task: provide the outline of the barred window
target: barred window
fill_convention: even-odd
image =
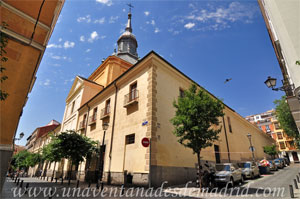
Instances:
[[[130,144],[134,144],[135,142],[135,134],[129,134],[131,135],[126,135],[126,145]]]

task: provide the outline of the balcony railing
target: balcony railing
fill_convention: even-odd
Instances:
[[[100,120],[101,119],[102,120],[110,116],[110,106],[107,106],[101,110]]]
[[[132,104],[138,103],[139,93],[137,89],[133,89],[133,90],[129,92],[129,93],[124,96],[124,107],[126,107]]]
[[[86,125],[86,120],[84,120],[80,122],[79,125],[79,130],[85,129]]]
[[[90,116],[88,122],[89,120],[89,125],[95,124],[97,119],[97,114],[92,114],[94,115]]]

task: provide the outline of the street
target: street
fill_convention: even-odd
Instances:
[[[158,188],[156,189],[150,189],[138,187],[128,187],[124,188],[121,186],[104,186],[102,193],[97,189],[95,184],[92,184],[90,189],[87,184],[83,183],[80,184],[80,189],[76,189],[76,183],[74,180],[69,187],[66,180],[62,186],[60,182],[56,183],[34,178],[20,178],[24,180],[23,185],[23,189],[17,188],[16,183],[8,178],[4,186],[1,198],[71,198],[118,198],[122,197],[133,198],[199,198],[278,198],[290,198],[289,184],[293,184],[293,180],[300,171],[300,165],[295,164],[273,173],[269,175],[263,175],[262,177],[252,180],[246,180],[244,184],[233,188],[229,188],[225,190],[226,187],[221,188],[217,191],[213,191],[209,193],[205,192],[199,192],[199,188],[193,187],[193,184],[188,184],[187,189],[185,185],[168,187],[164,184],[163,189]],[[26,183],[29,183],[29,191],[24,195]],[[296,197],[300,198],[300,192],[299,189],[294,192]]]

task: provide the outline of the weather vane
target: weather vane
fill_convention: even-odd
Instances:
[[[131,13],[131,8],[135,8],[134,7],[130,2],[129,4],[127,4],[129,8],[129,12]]]

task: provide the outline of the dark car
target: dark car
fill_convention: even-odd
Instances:
[[[275,165],[275,160],[268,160],[268,161],[270,164],[270,170],[273,171],[278,171],[278,168],[276,164]]]
[[[275,164],[279,169],[283,169],[284,168],[284,164],[283,160],[282,160],[278,158],[279,159],[276,159],[274,160]]]

